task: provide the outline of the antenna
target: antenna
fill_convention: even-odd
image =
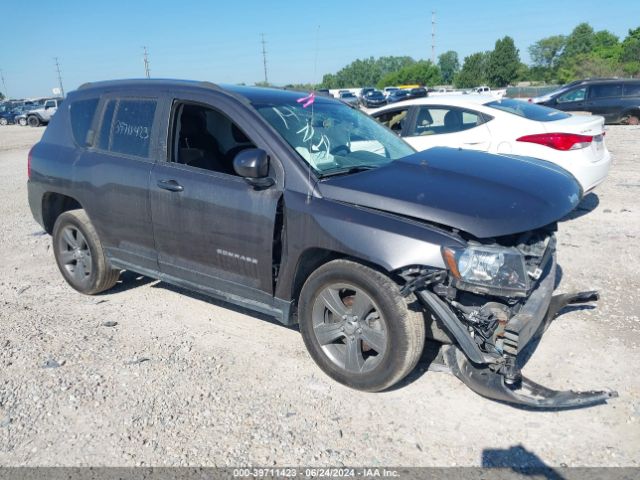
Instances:
[[[146,78],[150,78],[150,74],[149,63],[147,47],[143,46],[144,53],[143,58]]]
[[[431,48],[432,52],[431,53],[431,59],[433,64],[435,64],[435,49],[436,45],[435,41],[436,35],[435,28],[436,30],[436,21],[435,19],[436,13],[433,9],[432,12],[432,29],[431,38],[432,36]]]
[[[55,57],[55,64],[57,72],[58,79],[61,96],[63,99],[65,95],[63,86],[62,81],[60,68],[58,58],[59,57]]]
[[[315,56],[314,63],[313,82],[317,82],[317,65],[318,59],[319,41],[320,25],[317,26],[316,35]],[[319,82],[315,83],[316,89]]]
[[[0,70],[0,76],[2,83],[4,91],[5,99],[8,99],[9,97],[8,92],[6,86],[4,75],[2,70]]]
[[[264,33],[261,33],[262,53],[263,57],[264,73],[264,80],[265,84],[268,84],[267,66],[266,51],[266,47],[265,49],[266,44],[265,37]]]

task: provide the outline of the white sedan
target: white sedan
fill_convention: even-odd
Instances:
[[[479,95],[460,95],[443,97],[429,97],[399,102],[368,112],[375,118],[400,135],[418,151],[437,146],[479,150],[498,154],[530,156],[555,163],[571,173],[579,182],[585,195],[605,179],[611,165],[611,156],[604,142],[604,119],[599,116],[572,115],[558,110],[514,99],[501,99]]]

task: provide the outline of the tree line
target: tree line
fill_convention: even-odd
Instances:
[[[465,58],[461,65],[456,51],[447,51],[439,56],[437,64],[427,60],[416,60],[408,56],[386,56],[378,58],[357,59],[337,72],[325,74],[319,88],[344,88],[364,86],[376,86],[380,88],[391,85],[418,84],[427,86],[442,85],[453,85],[458,88],[468,88],[484,84],[494,87],[504,87],[519,81],[530,81],[550,83],[564,83],[587,77],[640,77],[640,28],[630,29],[627,36],[622,40],[607,30],[596,31],[587,23],[581,23],[568,35],[556,35],[540,39],[528,48],[532,65],[524,64],[512,38],[507,36],[497,40],[493,50],[473,53]]]

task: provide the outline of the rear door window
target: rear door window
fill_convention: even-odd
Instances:
[[[157,103],[155,100],[139,100],[120,100],[114,119],[112,130],[111,151],[124,154],[143,157],[148,157],[151,132]]]
[[[96,109],[99,101],[98,97],[92,99],[80,100],[72,103],[70,106],[70,119],[74,138],[77,144],[81,146],[86,146],[88,143],[87,135],[91,127]]]
[[[614,97],[618,97],[622,95],[622,85],[614,83],[612,84],[602,84],[592,85],[590,88],[590,98],[593,99]]]
[[[123,99],[121,100],[109,100],[105,108],[100,130],[98,145],[99,148],[117,153],[148,158],[153,122],[158,101],[147,99]]]
[[[484,123],[484,118],[477,112],[454,107],[442,106],[421,106],[418,111],[414,129],[408,135],[413,136],[433,135],[459,132],[473,128]]]

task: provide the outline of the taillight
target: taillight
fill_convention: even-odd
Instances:
[[[29,150],[28,156],[28,160],[27,169],[28,179],[31,179],[31,168],[33,147]]]
[[[524,142],[534,143],[549,147],[558,150],[564,151],[581,149],[589,146],[593,140],[593,136],[582,135],[566,133],[545,133],[543,134],[527,135],[517,139],[517,141]]]

